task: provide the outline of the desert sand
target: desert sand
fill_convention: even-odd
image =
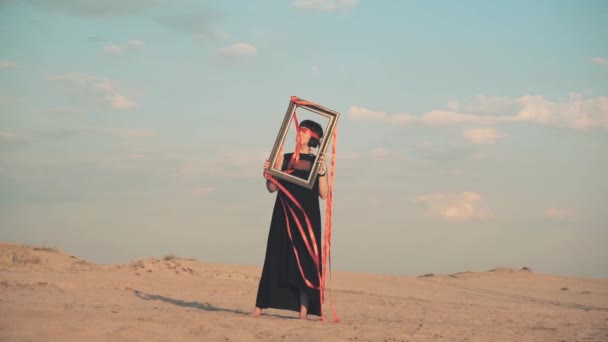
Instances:
[[[496,268],[488,271],[406,277],[333,271],[331,278],[331,296],[341,322],[333,323],[328,299],[324,306],[328,321],[324,322],[314,315],[306,321],[299,320],[297,312],[267,309],[259,318],[251,318],[261,267],[204,263],[198,260],[169,256],[137,260],[127,264],[109,266],[96,264],[51,248],[0,243],[0,341],[608,341],[608,280],[557,276],[536,273],[527,269]]]

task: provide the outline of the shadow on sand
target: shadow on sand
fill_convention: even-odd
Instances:
[[[207,302],[202,303],[196,302],[190,302],[163,296],[159,295],[151,294],[147,293],[137,290],[133,289],[134,294],[139,298],[144,300],[151,301],[157,300],[178,306],[183,307],[193,308],[206,311],[215,312],[229,312],[237,314],[243,316],[249,316],[252,314],[238,309],[228,309],[215,306]],[[293,317],[273,314],[271,315],[264,313],[263,316],[271,316],[279,318],[290,319],[297,319],[297,317]]]

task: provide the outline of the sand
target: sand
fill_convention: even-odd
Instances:
[[[269,309],[259,318],[251,318],[261,267],[205,263],[197,260],[175,257],[141,259],[128,264],[108,266],[99,265],[53,249],[0,243],[0,341],[608,341],[608,280],[557,276],[536,273],[525,269],[498,268],[493,270],[442,275],[422,275],[418,277],[405,277],[333,271],[331,283],[332,299],[341,321],[333,324],[328,301],[325,306],[328,322],[322,322],[315,315],[306,321],[299,320],[296,312]]]

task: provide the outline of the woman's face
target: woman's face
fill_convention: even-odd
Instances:
[[[312,131],[309,129],[305,127],[300,127],[299,131],[300,139],[300,144],[303,146],[308,146],[308,144],[310,140],[312,135],[316,136],[316,134]]]

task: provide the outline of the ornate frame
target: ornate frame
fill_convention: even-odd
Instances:
[[[285,180],[307,188],[312,189],[316,181],[319,164],[318,159],[321,154],[325,154],[339,119],[340,113],[311,102],[293,96],[290,101],[280,129],[269,157],[270,165],[265,171],[276,178]],[[324,129],[324,135],[320,142],[319,152],[316,156],[308,179],[305,180],[294,176],[273,167],[277,159],[280,148],[284,141],[290,126],[292,124],[295,111],[297,107],[303,108],[315,113],[323,116],[329,119],[327,126]]]

